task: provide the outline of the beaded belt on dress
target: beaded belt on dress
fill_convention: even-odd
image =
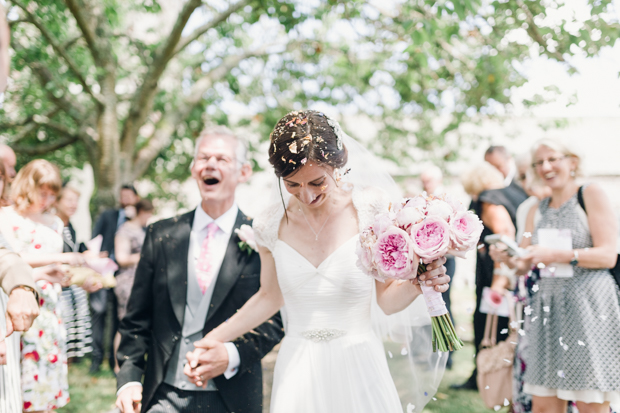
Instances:
[[[335,329],[323,328],[321,329],[315,329],[307,331],[301,333],[303,337],[309,340],[316,342],[329,341],[333,339],[341,337],[347,334],[346,331]]]

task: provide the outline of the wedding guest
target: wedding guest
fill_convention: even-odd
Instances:
[[[21,336],[21,374],[23,410],[28,412],[54,410],[67,404],[69,400],[65,338],[65,333],[59,313],[59,304],[61,284],[66,285],[69,280],[65,273],[57,269],[53,274],[43,273],[34,277],[41,292],[39,317],[34,321],[32,328]],[[48,212],[52,206],[61,187],[61,179],[58,169],[47,161],[39,159],[29,162],[18,173],[12,185],[11,194],[14,206],[10,214],[16,250],[33,268],[56,264],[80,265],[84,262],[80,253],[63,253],[62,231],[64,226],[61,220]]]
[[[63,323],[67,332],[67,356],[69,360],[73,358],[81,358],[92,351],[91,323],[87,292],[93,293],[102,288],[102,283],[91,278],[84,281],[81,286],[73,285],[63,288],[61,299],[61,310]],[[69,220],[77,210],[80,193],[77,189],[65,184],[60,191],[55,204],[56,215],[63,221],[63,252],[77,252],[82,253],[88,250],[83,243],[77,242],[76,232]]]
[[[489,254],[489,246],[484,240],[487,235],[496,234],[502,234],[514,239],[515,231],[514,227],[516,208],[512,208],[506,195],[508,189],[504,186],[502,174],[494,167],[485,161],[463,175],[462,180],[463,187],[472,199],[469,209],[474,210],[484,224],[484,228],[480,238],[481,245],[477,248],[476,279],[476,306],[473,318],[475,351],[478,351],[483,338],[487,315],[480,312],[480,308],[483,296],[483,289],[488,286],[493,290],[502,294],[509,285],[508,279],[502,274],[501,269],[492,259]],[[476,368],[467,381],[460,385],[452,385],[456,389],[477,389]],[[507,339],[507,335],[499,333],[508,326],[508,317],[498,317],[498,329],[497,342]]]
[[[140,256],[145,236],[145,229],[148,222],[153,214],[154,208],[152,202],[147,199],[142,199],[135,204],[136,213],[135,217],[121,225],[115,237],[115,254],[116,260],[120,268],[116,276],[117,285],[114,289],[118,305],[117,310],[119,321],[125,316],[127,305],[133,284],[137,265],[140,259]],[[120,335],[118,332],[115,337],[114,348],[115,354],[120,342]],[[118,363],[115,367],[115,372],[118,372]]]
[[[501,146],[490,146],[485,153],[484,160],[492,165],[504,175],[503,186],[507,189],[502,193],[508,202],[508,206],[515,211],[518,207],[527,197],[527,195],[516,178],[517,176],[517,168],[514,160],[506,148],[500,145]]]
[[[11,247],[4,237],[3,228],[0,228],[0,396],[0,412],[7,413],[18,413],[22,411],[22,406],[20,384],[20,339],[19,334],[10,334],[14,331],[27,331],[39,313],[36,288],[31,269],[18,255],[11,252]],[[7,177],[2,160],[0,158],[0,207],[8,205]],[[6,222],[4,214],[0,210],[0,222]],[[0,9],[0,20],[3,17]]]
[[[620,365],[620,318],[619,289],[608,268],[613,268],[617,259],[617,224],[611,204],[601,188],[595,184],[579,186],[576,181],[580,166],[580,157],[559,141],[546,139],[536,143],[532,149],[533,167],[538,178],[551,188],[551,195],[529,210],[525,231],[532,236],[522,238],[521,247],[528,249],[528,254],[521,258],[505,259],[517,268],[518,274],[524,274],[532,269],[536,282],[529,308],[527,334],[530,345],[524,350],[525,370],[523,391],[532,395],[532,411],[537,412],[565,412],[568,401],[573,400],[581,413],[608,413],[611,404],[620,404],[620,371],[616,366]],[[573,248],[558,249],[558,243],[566,243]]]
[[[102,289],[90,295],[91,317],[93,336],[93,343],[92,362],[89,373],[93,374],[99,371],[106,352],[104,346],[104,331],[109,331],[111,341],[113,344],[118,327],[118,321],[116,297],[112,289]],[[120,207],[107,210],[102,213],[94,226],[93,238],[101,234],[103,238],[101,251],[108,253],[110,258],[115,259],[115,237],[118,230],[123,223],[135,215],[134,206],[139,199],[138,193],[133,185],[127,184],[120,188]],[[116,364],[113,346],[111,346],[108,359],[111,370]],[[106,328],[106,320],[112,323]]]
[[[4,144],[0,144],[0,160],[4,163],[4,167],[6,172],[7,183],[11,183],[16,175],[16,168],[15,170],[16,162],[16,157],[15,153],[10,146]]]
[[[435,165],[431,165],[430,167],[425,168],[420,177],[422,183],[423,189],[427,194],[439,196],[446,194],[443,184],[443,173],[440,168]],[[446,274],[450,276],[449,289],[441,294],[446,306],[447,310],[451,315],[451,300],[450,296],[451,286],[454,277],[456,266],[455,257],[448,254],[446,257],[446,262],[444,265],[446,268]],[[450,352],[447,360],[446,368],[451,369],[452,367],[452,352]]]

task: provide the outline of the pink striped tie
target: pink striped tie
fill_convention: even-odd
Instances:
[[[212,267],[210,247],[212,243],[215,234],[219,228],[214,221],[207,225],[207,235],[204,239],[201,246],[200,255],[197,262],[196,270],[197,280],[203,295],[212,282],[215,274],[213,274]]]

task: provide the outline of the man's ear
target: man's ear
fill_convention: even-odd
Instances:
[[[248,161],[241,166],[239,179],[239,183],[243,183],[247,182],[252,175],[253,171],[251,165]]]

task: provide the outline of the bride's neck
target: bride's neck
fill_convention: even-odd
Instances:
[[[300,199],[295,198],[295,202],[297,203],[294,207],[302,210],[303,213],[307,216],[318,217],[322,217],[329,214],[333,213],[334,209],[339,207],[339,204],[342,198],[342,194],[339,189],[334,191],[330,192],[323,203],[316,207],[309,207],[299,200]]]

